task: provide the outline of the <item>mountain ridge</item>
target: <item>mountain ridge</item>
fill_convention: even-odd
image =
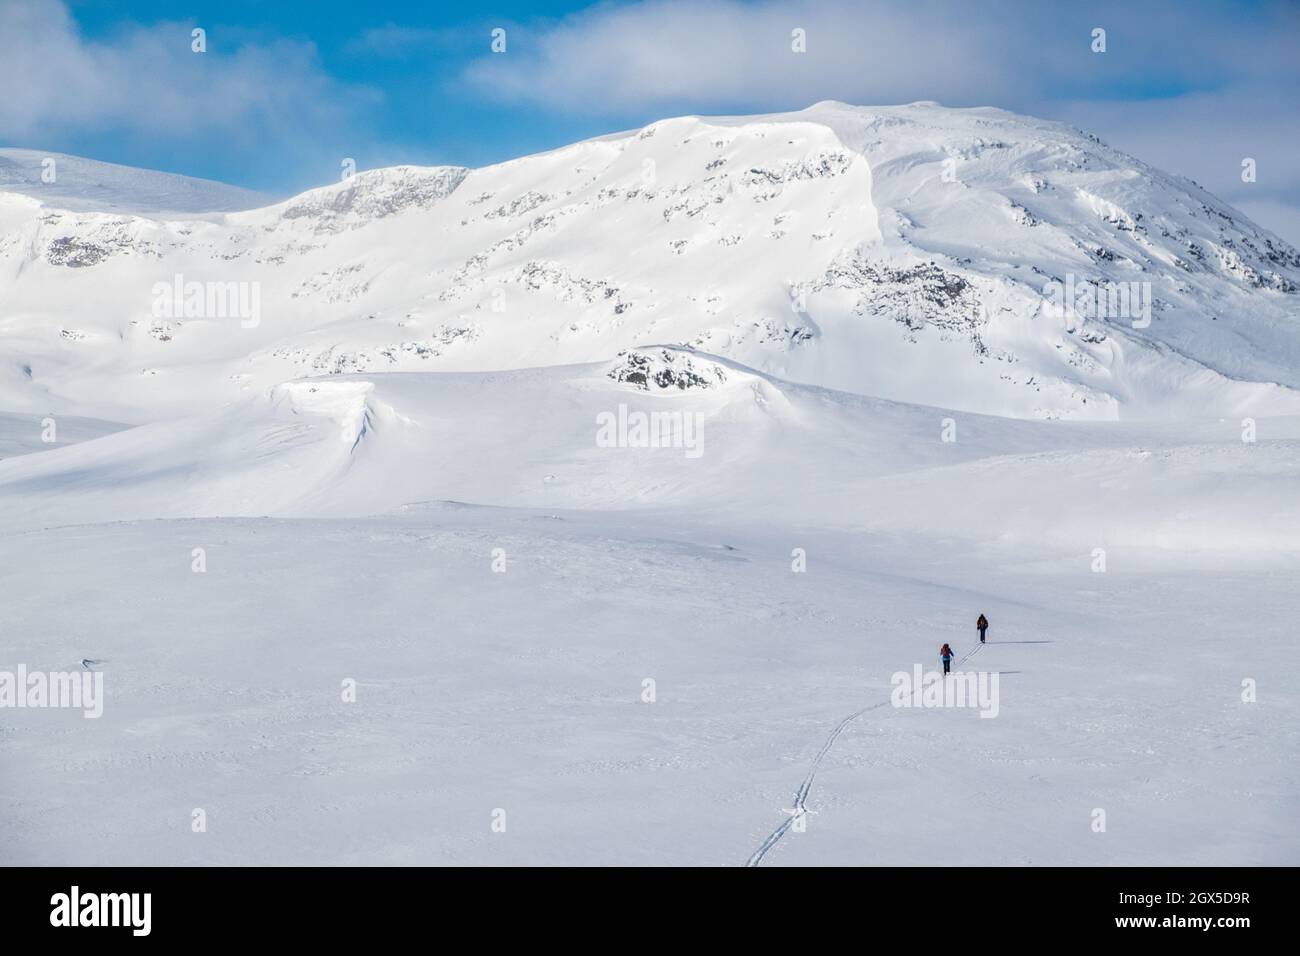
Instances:
[[[0,293],[10,307],[2,329],[19,363],[0,369],[0,406],[18,410],[43,403],[94,416],[148,419],[156,406],[177,401],[188,411],[297,377],[342,372],[477,371],[598,361],[652,341],[700,348],[783,378],[912,403],[1030,418],[1184,417],[1300,413],[1300,253],[1188,180],[1160,172],[1063,123],[1022,117],[991,107],[954,110],[927,103],[871,108],[826,101],[800,112],[749,117],[676,117],[480,169],[402,166],[370,170],[267,206],[191,220],[63,210],[0,201]],[[177,275],[203,284],[256,284],[263,314],[255,325],[219,315],[158,315],[152,289]],[[1117,288],[1142,306],[1133,316],[1086,314]],[[86,322],[83,305],[92,285],[103,312]]]

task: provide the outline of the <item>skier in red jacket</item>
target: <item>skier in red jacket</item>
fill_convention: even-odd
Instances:
[[[945,675],[949,674],[951,661],[956,656],[948,644],[944,643],[940,650],[940,655],[943,665],[943,671]]]

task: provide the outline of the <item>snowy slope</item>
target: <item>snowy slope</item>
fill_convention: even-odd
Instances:
[[[29,196],[52,208],[73,211],[90,211],[160,216],[234,211],[265,206],[271,200],[264,194],[208,180],[106,163],[60,153],[26,149],[0,148],[0,192]]]
[[[159,517],[376,514],[422,500],[456,500],[489,505],[611,510],[669,510],[677,516],[763,516],[791,527],[835,527],[1022,544],[1085,555],[1093,548],[1115,545],[1268,562],[1278,554],[1300,556],[1300,418],[1261,420],[1254,443],[1242,442],[1240,421],[1216,420],[1179,424],[1047,423],[996,418],[901,404],[785,382],[713,356],[660,347],[592,365],[495,373],[347,375],[288,382],[213,412],[138,427],[97,440],[0,463],[0,525],[15,528]],[[605,447],[599,438],[601,415],[618,416],[620,410],[691,417],[699,425],[676,447]]]
[[[10,863],[350,864],[742,864],[768,845],[761,864],[1293,864],[1300,856],[1295,830],[1298,692],[1279,674],[1300,605],[1300,419],[1259,419],[1256,443],[1241,442],[1238,422],[1066,423],[990,418],[794,385],[697,353],[655,349],[592,366],[490,373],[331,376],[288,383],[214,411],[0,460],[0,561],[6,587],[0,669],[75,669],[82,658],[99,659],[108,699],[99,720],[68,711],[5,710],[0,731],[0,842]],[[940,641],[971,651],[974,614],[993,620],[992,642],[969,663],[1002,679],[997,720],[966,710],[903,711],[887,706],[892,673],[931,666]],[[698,458],[679,448],[603,447],[595,440],[597,417],[620,407],[704,415]],[[806,830],[767,842],[796,800],[808,811]],[[1260,682],[1259,703],[1241,702],[1242,679]],[[1108,812],[1107,834],[1090,830],[1095,809]],[[206,832],[190,830],[195,808],[206,813]],[[343,681],[356,681],[356,702],[342,702]]]
[[[112,422],[63,416],[57,418],[15,414],[0,412],[0,460],[41,451],[49,451],[78,442],[100,437],[122,430],[123,426]]]
[[[12,194],[0,197],[1,405],[144,421],[161,409],[192,410],[306,375],[419,370],[475,371],[602,361],[624,349],[659,342],[689,344],[786,379],[916,403],[1022,417],[1091,419],[1300,413],[1300,254],[1194,185],[1146,166],[1070,128],[990,109],[950,110],[931,104],[869,109],[827,102],[792,115],[716,119],[680,118],[483,169],[397,167],[366,172],[273,206],[201,222],[58,210]],[[180,281],[257,290],[256,316],[197,304],[190,315],[160,313],[158,288]],[[1090,317],[1082,300],[1068,313],[1049,292],[1067,287],[1134,281],[1150,316]]]

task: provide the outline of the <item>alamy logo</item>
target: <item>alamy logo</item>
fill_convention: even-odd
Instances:
[[[103,712],[103,672],[88,670],[65,672],[28,672],[25,665],[19,665],[17,671],[0,671],[0,708],[59,708],[82,709],[84,718],[99,718]]]
[[[617,412],[601,412],[596,417],[597,430],[596,443],[599,448],[667,448],[684,449],[686,459],[697,459],[703,454],[702,439],[703,412],[653,412],[629,411],[627,404],[619,404]]]
[[[995,718],[999,712],[999,672],[961,672],[945,675],[936,671],[924,672],[921,664],[916,664],[911,672],[896,671],[891,678],[891,704],[897,708],[967,708],[978,709],[980,718]]]
[[[159,319],[202,318],[238,318],[242,328],[254,328],[260,324],[260,282],[254,281],[188,281],[178,272],[171,281],[161,281],[154,284],[151,290],[153,296],[152,317]]]
[[[131,927],[135,936],[149,936],[151,929],[151,893],[81,893],[78,886],[73,885],[69,893],[56,893],[51,898],[50,925],[57,927]]]
[[[1087,280],[1077,280],[1073,273],[1068,273],[1064,284],[1058,280],[1051,280],[1044,284],[1042,292],[1052,309],[1067,317],[1083,319],[1130,319],[1132,327],[1137,329],[1149,327],[1151,323],[1151,283],[1147,281],[1108,281],[1095,283]]]

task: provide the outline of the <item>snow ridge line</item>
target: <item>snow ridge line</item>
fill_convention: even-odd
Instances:
[[[763,842],[745,863],[746,867],[758,867],[765,856],[793,826],[795,820],[806,811],[805,803],[820,765],[838,737],[849,724],[867,712],[879,709],[889,705],[889,700],[867,706],[843,718],[831,732],[814,758],[811,766],[795,794],[793,805],[786,818]],[[985,645],[981,642],[977,644],[954,665],[954,669],[972,658]]]

